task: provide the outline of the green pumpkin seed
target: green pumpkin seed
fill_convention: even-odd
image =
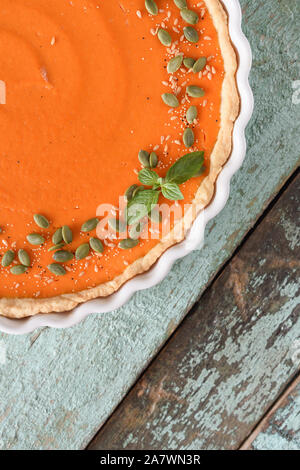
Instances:
[[[192,27],[190,26],[186,26],[188,27],[184,27],[183,32],[186,39],[190,42],[195,43],[199,41],[199,35],[197,31]]]
[[[156,223],[160,223],[162,220],[162,215],[158,208],[154,208],[149,214],[149,218],[152,222]]]
[[[199,17],[196,12],[193,11],[188,9],[189,8],[185,8],[180,11],[181,16],[186,23],[195,25],[196,24],[199,22]]]
[[[13,262],[15,257],[15,253],[11,250],[8,250],[4,255],[1,263],[3,267],[7,267]]]
[[[130,239],[135,240],[137,240],[140,236],[144,229],[146,224],[145,223],[139,222],[139,223],[134,225],[130,227],[129,231],[129,235]]]
[[[145,0],[145,6],[150,15],[154,15],[154,16],[158,14],[158,8],[156,2],[153,0]]]
[[[25,250],[21,249],[18,252],[18,258],[20,262],[23,266],[28,267],[31,265],[31,262],[29,254]]]
[[[13,266],[10,270],[10,272],[14,275],[20,275],[24,274],[27,270],[27,267],[23,265],[17,265]]]
[[[94,251],[98,253],[102,253],[104,251],[104,247],[101,241],[97,238],[92,237],[89,241],[90,246]]]
[[[64,267],[59,264],[55,263],[51,263],[53,264],[48,265],[48,269],[49,269],[51,273],[57,276],[62,276],[66,274],[66,271]]]
[[[202,175],[205,171],[206,169],[204,165],[203,165],[199,171],[199,172],[194,175],[194,177],[198,177]]]
[[[73,253],[70,252],[65,250],[59,250],[54,253],[53,258],[56,261],[61,263],[71,261],[74,257]]]
[[[127,226],[125,222],[115,218],[110,218],[108,221],[109,226],[116,232],[121,233],[125,232],[127,228]]]
[[[177,98],[174,94],[170,93],[165,93],[161,95],[162,99],[166,105],[170,107],[175,108],[179,106],[179,102]]]
[[[40,214],[35,214],[34,216],[34,220],[35,222],[40,228],[47,229],[49,226],[50,225],[48,219],[44,216]]]
[[[198,115],[198,111],[196,106],[190,106],[186,114],[186,118],[189,124],[193,124],[194,120],[197,119]]]
[[[149,158],[149,154],[148,152],[144,150],[140,150],[138,156],[138,158],[140,162],[144,168],[150,168]]]
[[[60,243],[59,243],[49,248],[48,251],[49,252],[55,251],[60,249],[64,247],[66,245],[64,244],[66,243],[62,242]]]
[[[193,66],[193,71],[194,73],[198,73],[203,70],[206,65],[207,61],[206,57],[200,57],[195,63]]]
[[[187,3],[186,0],[173,0],[176,6],[180,9],[186,8],[187,7]]]
[[[66,225],[62,227],[62,233],[63,241],[67,244],[68,244],[72,243],[73,239],[73,235],[71,229]]]
[[[41,245],[45,242],[45,238],[41,235],[37,233],[32,233],[27,236],[27,238],[28,242],[32,245],[38,246],[36,245]]]
[[[75,256],[77,260],[81,260],[87,257],[90,251],[90,247],[88,243],[83,243],[85,244],[80,245],[77,249],[75,253]]]
[[[182,64],[183,60],[183,56],[182,55],[178,55],[170,60],[167,66],[167,70],[169,74],[177,72],[180,68]]]
[[[124,250],[131,249],[135,247],[139,244],[139,241],[128,238],[128,239],[121,240],[119,243],[119,248],[123,249]]]
[[[133,193],[133,199],[138,193],[139,192],[143,190],[145,190],[145,188],[142,184],[141,186],[137,186],[137,187]]]
[[[194,86],[192,85],[187,87],[186,92],[188,96],[195,98],[203,97],[205,95],[205,91],[201,88],[198,86]]]
[[[186,68],[189,69],[193,68],[194,64],[195,64],[195,60],[192,58],[191,58],[188,57],[183,59],[183,63]]]
[[[81,231],[86,233],[87,232],[91,232],[89,231],[95,230],[99,222],[99,219],[97,218],[93,218],[91,219],[90,219],[83,224],[81,228]]]
[[[168,47],[171,45],[172,41],[171,35],[165,30],[161,28],[160,27],[157,34],[160,41],[164,46]]]
[[[151,152],[149,160],[151,170],[152,169],[153,169],[157,167],[158,163],[158,157],[156,153],[155,152]]]
[[[133,196],[134,191],[138,188],[138,185],[136,184],[131,185],[127,190],[126,189],[125,196],[128,202],[131,201],[131,200]]]
[[[192,147],[194,143],[194,134],[191,128],[186,128],[183,134],[183,141],[184,145],[188,148]]]
[[[62,228],[58,228],[60,229],[57,229],[55,233],[53,234],[52,239],[53,244],[56,245],[62,242],[63,241]]]

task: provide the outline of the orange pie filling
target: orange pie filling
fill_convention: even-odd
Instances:
[[[16,254],[10,266],[0,267],[0,297],[45,298],[85,290],[114,279],[136,260],[144,256],[159,242],[158,237],[151,237],[152,230],[133,248],[125,250],[119,247],[119,235],[102,240],[103,253],[92,250],[80,261],[75,258],[62,264],[66,272],[62,277],[54,274],[47,268],[53,262],[52,236],[61,226],[69,226],[74,240],[63,248],[74,253],[79,246],[96,236],[96,230],[81,232],[81,226],[87,220],[95,217],[99,204],[108,204],[118,208],[119,199],[131,184],[139,184],[138,173],[142,168],[138,155],[140,148],[158,155],[158,164],[155,171],[163,178],[170,166],[186,153],[204,150],[205,170],[201,176],[192,178],[179,186],[184,198],[175,203],[182,206],[192,202],[202,180],[209,171],[211,154],[218,136],[220,121],[221,91],[224,75],[224,65],[214,24],[204,2],[189,0],[187,6],[198,14],[199,20],[196,25],[187,24],[173,1],[156,1],[161,9],[157,15],[148,14],[143,0],[1,0],[0,37],[0,134],[0,252],[2,260],[8,249]],[[170,60],[181,54],[183,58],[207,58],[202,71],[196,73],[182,64],[176,72],[168,73],[167,66]],[[30,258],[30,265],[23,274],[12,274],[12,267],[20,265],[18,250],[25,250]],[[167,106],[160,97],[164,93],[171,93],[178,98],[179,106],[175,108]],[[188,149],[183,143],[183,132],[188,127],[194,131],[194,144]],[[199,40],[195,43],[187,40],[183,31],[189,25],[199,33]],[[168,31],[172,39],[171,46],[163,45],[157,35],[159,28]],[[186,94],[187,86],[199,86],[206,94],[198,99]],[[33,219],[33,214],[43,214],[50,223],[48,228],[40,228]],[[187,123],[186,113],[190,106],[197,106],[198,116],[192,124]],[[32,233],[41,234],[45,241],[39,245],[32,245],[26,237]],[[159,202],[174,204],[160,195]]]

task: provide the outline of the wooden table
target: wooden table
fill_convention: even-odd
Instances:
[[[0,449],[119,449],[235,449],[242,448],[265,449],[300,449],[300,315],[299,300],[300,230],[299,217],[300,181],[297,172],[300,159],[300,36],[300,0],[241,0],[244,16],[244,30],[252,46],[254,57],[251,81],[256,103],[254,115],[247,131],[248,153],[243,167],[233,179],[230,200],[223,212],[207,227],[204,248],[177,262],[169,276],[157,287],[137,294],[126,306],[110,314],[90,316],[85,322],[67,330],[42,329],[21,338],[0,334]]]

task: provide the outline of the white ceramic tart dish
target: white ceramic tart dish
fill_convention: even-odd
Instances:
[[[226,137],[222,136],[222,127],[211,158],[212,163],[209,175],[202,183],[195,198],[198,216],[193,222],[191,214],[187,215],[192,226],[186,235],[185,239],[179,243],[172,238],[172,234],[168,236],[152,249],[142,260],[138,260],[128,267],[124,274],[106,284],[77,294],[66,294],[60,299],[58,308],[56,299],[41,299],[41,304],[36,308],[36,299],[32,299],[32,305],[27,302],[31,299],[18,299],[18,304],[15,315],[17,317],[27,316],[27,318],[7,318],[0,315],[0,330],[7,333],[18,334],[28,333],[39,327],[46,326],[65,328],[80,322],[90,314],[108,312],[120,307],[128,301],[135,292],[154,286],[158,283],[167,275],[175,261],[191,252],[199,246],[203,240],[205,227],[208,221],[217,215],[225,205],[229,195],[231,177],[240,167],[245,156],[246,148],[244,132],[253,110],[253,99],[248,80],[251,64],[251,51],[248,43],[241,29],[241,10],[238,0],[223,0],[223,4],[228,14],[228,19],[230,38],[239,59],[237,74],[235,68],[235,61],[230,51],[231,47],[225,40],[222,44],[222,32],[219,41],[226,68],[226,56],[228,71],[227,80],[225,75],[222,93],[226,96],[233,95],[233,99],[222,100],[221,111]],[[207,6],[211,13],[219,2],[214,0],[207,0]],[[224,20],[214,25],[218,32],[227,27]],[[240,101],[235,99],[236,88],[232,83],[232,78],[237,85]],[[1,310],[5,309],[5,300],[1,298],[2,302]],[[37,313],[42,311],[48,312],[52,310],[60,313]],[[240,114],[236,120],[238,102]],[[40,307],[44,300],[47,308]],[[11,300],[7,299],[8,310]],[[22,315],[22,301],[24,305],[24,312]],[[61,313],[64,308],[69,313]],[[49,304],[54,307],[49,311]]]

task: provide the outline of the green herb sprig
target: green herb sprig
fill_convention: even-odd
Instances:
[[[138,175],[138,180],[144,185],[152,188],[137,192],[135,196],[130,200],[127,206],[127,222],[129,226],[137,223],[144,217],[149,215],[153,207],[157,205],[161,193],[166,199],[174,201],[182,200],[184,197],[180,189],[179,185],[184,183],[198,174],[202,168],[204,160],[204,151],[196,151],[185,155],[175,162],[169,169],[165,177],[161,178],[154,170],[147,168],[142,169]]]

